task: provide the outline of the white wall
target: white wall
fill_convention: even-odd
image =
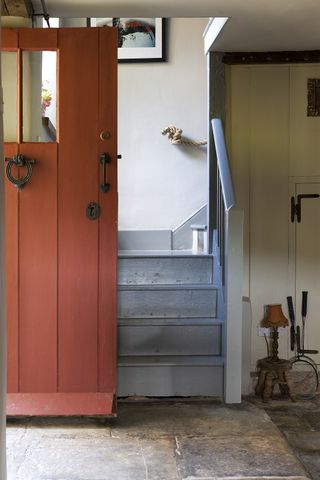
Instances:
[[[119,153],[123,155],[119,163],[119,229],[143,229],[172,228],[180,224],[207,201],[206,182],[206,150],[189,147],[172,146],[165,137],[161,135],[161,130],[169,125],[175,125],[183,129],[183,135],[195,140],[205,140],[207,131],[206,120],[207,105],[206,68],[206,59],[203,53],[203,33],[208,19],[193,19],[175,18],[168,21],[168,62],[162,63],[119,64]]]
[[[245,262],[244,295],[250,297],[252,304],[253,325],[252,338],[252,370],[255,370],[256,360],[266,356],[266,348],[264,339],[257,336],[257,328],[264,315],[264,305],[281,302],[285,314],[287,314],[286,295],[295,295],[294,286],[294,266],[289,255],[289,246],[292,229],[289,216],[290,195],[289,190],[289,183],[305,176],[310,180],[320,175],[319,153],[320,149],[320,117],[307,117],[307,78],[320,78],[320,65],[274,65],[256,66],[235,66],[228,70],[227,106],[228,110],[228,135],[233,174],[238,202],[245,211]],[[288,336],[289,328],[280,339],[280,355],[286,358],[293,355],[289,350]]]

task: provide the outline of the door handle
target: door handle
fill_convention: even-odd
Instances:
[[[102,183],[100,184],[100,188],[103,193],[107,193],[108,192],[110,188],[110,184],[107,180],[107,165],[111,163],[111,158],[109,154],[107,153],[102,153],[100,157],[100,163],[102,166],[103,171],[102,172]]]
[[[6,158],[5,161],[8,162],[6,168],[6,174],[9,181],[19,189],[23,188],[25,184],[29,182],[33,172],[33,165],[36,163],[35,160],[29,160],[21,154],[16,155],[11,158]],[[11,170],[13,165],[20,167],[26,168],[27,172],[25,176],[20,178],[15,178],[12,174]]]
[[[297,203],[295,203],[295,197],[291,197],[291,222],[293,223],[295,220],[295,215],[297,218],[297,222],[300,223],[301,221],[301,201],[302,199],[315,198],[319,198],[320,196],[319,194],[298,194],[297,197]]]

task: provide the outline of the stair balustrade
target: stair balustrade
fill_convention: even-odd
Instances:
[[[225,359],[224,376],[224,398],[227,403],[241,403],[241,376],[242,354],[242,292],[243,270],[243,210],[237,206],[230,166],[221,119],[214,118],[211,122],[217,165],[217,182],[216,223],[214,231],[213,248],[217,265],[214,271],[219,273],[219,278],[214,279],[220,284],[221,301],[217,303],[221,309],[219,316],[224,318],[223,347],[223,354]]]

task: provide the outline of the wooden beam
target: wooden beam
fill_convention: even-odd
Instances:
[[[26,18],[30,17],[30,2],[27,1],[29,0],[1,0],[1,14],[4,16],[13,16],[26,17]]]
[[[290,51],[268,52],[235,52],[225,53],[222,59],[223,63],[230,65],[249,64],[276,64],[299,63],[320,63],[320,50],[314,50],[312,51]]]
[[[1,15],[4,16],[8,16],[9,14],[5,3],[4,0],[1,0]]]

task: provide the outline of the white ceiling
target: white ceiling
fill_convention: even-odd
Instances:
[[[231,17],[215,43],[215,51],[264,51],[299,50],[320,50],[320,0],[177,0],[45,0],[50,16],[69,17],[211,17],[219,16]]]

